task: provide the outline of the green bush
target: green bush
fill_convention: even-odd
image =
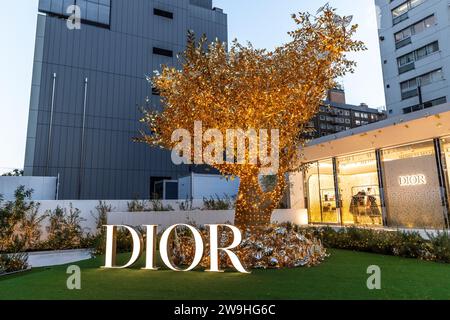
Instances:
[[[320,239],[326,247],[330,248],[343,249],[381,254],[398,256],[408,258],[414,258],[424,260],[450,263],[450,241],[449,234],[446,232],[435,235],[428,234],[428,240],[423,238],[418,232],[414,232],[392,231],[360,228],[353,227],[336,229],[329,227],[322,227],[318,228],[308,227],[302,231],[311,233]]]
[[[77,249],[85,247],[86,243],[86,238],[80,223],[86,220],[81,217],[81,213],[79,209],[74,208],[71,204],[68,209],[57,207],[55,210],[48,213],[49,225],[47,228],[48,238],[44,245],[46,249],[55,250]]]
[[[40,228],[40,223],[45,217],[38,218],[37,212],[40,204],[31,201],[33,190],[26,190],[24,186],[20,186],[15,192],[15,201],[4,201],[0,194],[0,274],[24,270],[28,268],[28,255],[23,252],[35,246],[39,241],[41,233]]]
[[[97,213],[94,217],[96,222],[96,232],[90,238],[91,255],[94,257],[105,254],[106,248],[106,228],[103,227],[107,224],[107,214],[112,211],[112,207],[107,205],[103,202],[101,200],[96,208]],[[117,235],[117,240],[116,244],[118,253],[129,252],[131,251],[133,246],[131,234],[128,232],[118,228]]]
[[[234,197],[230,197],[229,195],[225,194],[223,198],[222,198],[217,195],[214,197],[207,198],[203,198],[203,210],[208,210],[212,211],[219,210],[231,210],[235,208],[235,201]]]
[[[174,211],[173,207],[169,205],[165,206],[161,200],[156,199],[154,200],[132,200],[134,201],[128,203],[128,211],[131,212],[161,212]]]
[[[11,254],[4,254],[0,255],[0,275],[2,274],[20,271],[25,270],[29,267],[28,262],[28,254],[24,253],[13,253]]]

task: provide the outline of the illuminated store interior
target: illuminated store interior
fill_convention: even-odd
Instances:
[[[450,163],[450,137],[426,140],[419,142],[387,148],[383,148],[316,161],[309,163],[303,175],[304,189],[309,217],[309,222],[313,224],[332,224],[374,226],[398,228],[426,228],[441,229],[448,228],[449,208],[449,188],[450,172],[447,167]]]

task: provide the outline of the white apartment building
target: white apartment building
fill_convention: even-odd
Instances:
[[[381,55],[388,117],[410,113],[442,104],[450,101],[450,0],[375,0],[380,15],[379,34]]]

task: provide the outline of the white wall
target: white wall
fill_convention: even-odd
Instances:
[[[32,197],[33,200],[52,200],[56,199],[57,185],[57,177],[31,177],[27,176],[23,177],[16,177],[0,176],[0,194],[3,195],[4,200],[14,200],[14,194],[18,187],[24,186],[28,189],[33,189],[34,191]]]
[[[194,173],[190,176],[184,177],[179,179],[179,199],[190,199],[216,198],[216,196],[222,198],[226,195],[232,197],[237,195],[239,187],[239,179],[232,180],[228,180],[219,175],[201,174],[196,174]]]
[[[57,207],[70,209],[71,204],[74,209],[79,209],[81,217],[87,221],[82,222],[82,226],[86,232],[94,233],[96,229],[96,222],[95,218],[97,215],[96,207],[100,204],[98,200],[62,200],[58,201],[39,201],[40,205],[39,212],[40,215],[44,215],[48,211],[54,211]],[[128,212],[128,203],[133,200],[105,200],[104,203],[111,207],[112,212]],[[166,206],[170,204],[175,210],[179,210],[179,205],[181,201],[170,200],[161,202]],[[193,208],[201,208],[203,205],[203,201],[193,201]],[[44,221],[43,225],[44,237],[45,235],[45,227],[46,221]]]
[[[201,226],[207,224],[220,224],[229,223],[233,224],[235,214],[233,210],[229,210],[227,211],[197,211],[163,212],[156,212],[134,213],[125,212],[123,213],[115,212],[108,214],[108,224],[121,225],[138,226],[152,224],[159,225],[160,231],[172,225],[182,223],[189,224],[193,224]],[[289,222],[300,225],[307,225],[308,223],[307,210],[276,210],[273,215],[272,222],[276,222],[280,223]]]
[[[110,206],[112,211],[108,216],[108,223],[115,224],[126,224],[135,226],[143,224],[158,224],[163,227],[167,227],[173,224],[194,222],[201,225],[208,223],[225,223],[234,221],[234,211],[201,211],[203,204],[203,200],[197,200],[193,201],[193,205],[194,211],[180,211],[179,207],[180,201],[161,201],[165,206],[170,205],[177,211],[157,212],[146,212],[142,213],[132,212],[128,212],[128,201],[124,200],[106,200],[105,203]],[[86,220],[81,224],[85,232],[95,233],[96,227],[96,220],[97,212],[95,208],[99,205],[99,201],[89,200],[83,201],[75,200],[73,201],[40,201],[39,213],[43,215],[48,211],[55,210],[58,206],[67,209],[71,206],[80,210],[80,216]],[[301,225],[308,224],[307,210],[276,210],[273,216],[273,221],[281,222],[290,222]],[[44,221],[42,225],[43,233],[43,237],[46,237],[45,227],[48,222]]]

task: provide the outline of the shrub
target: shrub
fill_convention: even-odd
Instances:
[[[434,249],[433,252],[436,261],[446,263],[450,263],[450,234],[447,232],[440,232],[436,234],[438,235],[431,234],[427,234],[430,240],[432,248]]]
[[[148,201],[144,200],[132,200],[134,201],[128,203],[128,211],[131,212],[161,212],[174,211],[173,207],[169,205],[165,206],[161,200],[152,200]]]
[[[25,270],[29,267],[28,262],[28,255],[25,253],[13,253],[11,254],[4,254],[0,255],[0,275],[2,274],[20,271]]]
[[[312,227],[302,228],[305,233],[311,233],[320,238],[325,246],[329,248],[343,249],[381,254],[398,256],[408,258],[415,258],[424,260],[450,263],[450,239],[448,233],[428,234],[429,240],[425,239],[417,232],[390,231],[382,230],[368,229],[352,227],[339,229],[337,230],[330,227],[324,227],[316,228]]]
[[[92,237],[91,242],[92,246],[91,251],[91,256],[93,257],[104,254],[105,252],[106,237],[106,233],[103,226],[107,224],[107,214],[112,211],[112,207],[107,205],[104,202],[100,201],[96,208],[97,213],[94,217],[96,224],[96,229],[95,233]]]
[[[84,247],[86,238],[84,238],[84,233],[80,223],[86,220],[82,218],[80,210],[75,208],[75,210],[71,204],[68,210],[65,208],[63,209],[58,206],[54,211],[48,213],[49,219],[49,226],[47,227],[48,237],[46,244],[46,248],[54,250],[75,249]]]
[[[41,222],[47,217],[44,215],[39,217],[38,212],[39,204],[31,200],[33,189],[26,190],[24,186],[20,186],[15,192],[15,200],[5,202],[0,198],[0,252],[7,253],[11,253],[33,249],[38,246],[41,235]]]
[[[96,208],[97,213],[94,218],[96,222],[96,230],[95,234],[91,238],[91,256],[94,257],[105,254],[106,248],[106,228],[102,227],[107,224],[107,214],[111,211],[112,207],[107,205],[103,202],[101,200]],[[133,246],[131,234],[121,229],[118,229],[117,234],[117,240],[116,244],[118,253],[127,252],[131,251]]]
[[[192,211],[196,209],[193,206],[193,201],[189,199],[186,199],[186,200],[179,203],[179,210],[182,211]]]
[[[235,198],[225,194],[223,198],[220,198],[217,194],[214,199],[214,197],[207,198],[203,198],[203,210],[212,210],[210,211],[219,210],[230,210],[234,209],[235,205]]]

